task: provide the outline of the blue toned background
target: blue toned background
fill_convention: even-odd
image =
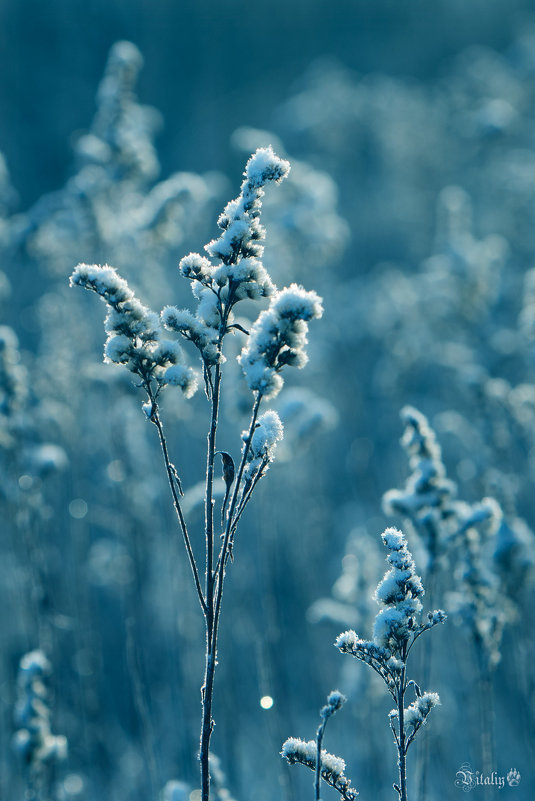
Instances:
[[[190,305],[189,289],[175,267],[181,257],[215,237],[218,212],[237,191],[249,153],[268,143],[293,163],[290,178],[265,196],[266,265],[278,286],[296,281],[324,296],[325,317],[310,333],[310,365],[292,377],[277,403],[287,431],[276,461],[245,517],[225,597],[213,743],[232,799],[312,798],[312,773],[285,765],[278,752],[288,735],[312,739],[326,694],[337,685],[350,699],[328,728],[325,747],[342,756],[362,798],[394,799],[395,756],[387,721],[390,704],[378,679],[332,647],[335,637],[348,626],[369,637],[378,606],[371,596],[386,567],[379,535],[387,525],[403,526],[425,583],[430,557],[413,512],[383,510],[383,493],[404,486],[413,470],[401,445],[400,410],[409,403],[427,416],[441,445],[446,473],[470,508],[489,495],[499,503],[504,517],[444,546],[428,603],[445,608],[450,620],[419,643],[429,659],[414,659],[415,678],[425,675],[442,700],[409,760],[411,798],[458,799],[463,789],[454,785],[461,765],[499,777],[516,768],[522,780],[506,792],[520,801],[533,795],[533,621],[535,398],[533,343],[535,303],[535,9],[529,0],[414,0],[168,1],[5,0],[0,5],[0,499],[2,503],[0,673],[0,797],[24,797],[28,774],[11,742],[24,721],[15,717],[19,660],[40,647],[51,662],[48,699],[51,732],[68,737],[68,756],[50,771],[51,799],[195,801],[203,644],[201,622],[185,556],[177,539],[157,442],[126,371],[101,363],[103,306],[68,287],[68,276],[79,261],[114,264],[150,306]],[[201,396],[190,403],[170,397],[164,411],[172,445],[184,459],[185,506],[199,538],[202,530],[201,482],[207,410]],[[221,447],[238,450],[247,393],[229,353],[229,390],[223,408]],[[430,516],[444,507],[429,497]],[[421,760],[428,765],[422,797]]]

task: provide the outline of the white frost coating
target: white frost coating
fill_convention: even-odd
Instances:
[[[218,299],[210,289],[204,288],[198,294],[198,298],[199,302],[197,310],[197,318],[210,328],[218,329],[221,321],[218,305]]]
[[[96,265],[89,265],[81,263],[74,270],[69,280],[70,286],[78,285],[87,288],[91,288],[103,297],[112,299],[116,302],[121,302],[134,297],[126,281],[120,277],[115,269],[107,265],[102,266]]]
[[[246,482],[252,481],[255,477],[259,478],[267,472],[270,462],[273,461],[276,444],[283,438],[283,426],[277,413],[272,410],[268,410],[258,418],[257,425],[252,436],[244,474]],[[242,441],[247,442],[248,431],[242,431]]]
[[[375,619],[373,630],[374,643],[383,647],[388,646],[392,638],[403,640],[408,632],[408,622],[405,615],[397,609],[389,607],[379,611]]]
[[[315,740],[305,741],[299,738],[288,738],[283,744],[281,752],[282,756],[290,761],[304,764],[310,767],[315,767],[316,763],[317,746]],[[341,778],[344,773],[346,765],[343,759],[327,752],[326,750],[321,750],[321,768],[327,770],[334,780]]]
[[[162,330],[159,316],[141,303],[135,296],[125,280],[120,277],[114,268],[107,266],[79,264],[70,277],[70,286],[80,286],[97,293],[107,305],[108,311],[105,323],[105,329],[108,335],[104,350],[104,361],[124,365],[133,373],[139,376],[146,388],[152,383],[160,388],[166,383],[173,383],[181,387],[187,397],[192,395],[196,387],[196,381],[186,379],[189,367],[171,374],[176,380],[171,382],[164,378],[167,369],[178,364],[182,358],[182,352],[178,343],[170,340],[161,340]]]
[[[401,531],[390,528],[385,531],[382,536],[384,542],[390,550],[387,560],[391,566],[377,587],[374,598],[384,606],[378,613],[374,622],[372,643],[359,639],[353,630],[340,634],[335,643],[336,647],[368,663],[377,660],[391,669],[398,670],[403,661],[404,646],[415,633],[444,621],[446,617],[441,610],[428,614],[427,623],[420,623],[419,619],[422,608],[420,597],[424,592],[420,577],[416,573],[415,565],[407,546],[405,538]],[[387,665],[388,659],[393,660]]]
[[[182,258],[179,264],[179,269],[183,276],[188,278],[207,279],[212,273],[213,267],[210,261],[206,258],[197,253],[193,252]]]
[[[112,335],[111,334],[105,344],[104,353],[104,361],[119,364],[123,364],[127,363],[132,352],[132,342],[126,335],[122,334]]]
[[[273,397],[282,389],[283,381],[279,373],[286,364],[300,368],[306,364],[307,358],[304,348],[306,344],[307,322],[312,319],[321,317],[323,310],[320,299],[315,292],[309,292],[294,284],[272,296],[269,308],[260,314],[251,331],[250,337],[239,358],[243,370],[250,389],[258,392],[267,397]]]
[[[179,387],[183,392],[186,398],[191,398],[198,388],[198,382],[197,377],[193,369],[180,364],[176,364],[167,368],[164,374],[164,380],[167,384]]]
[[[403,547],[406,543],[403,533],[399,530],[391,527],[386,529],[383,533],[382,536],[383,541],[387,548],[398,551]]]
[[[228,203],[217,221],[222,232],[219,237],[206,245],[205,249],[212,257],[221,259],[226,265],[238,265],[241,258],[262,257],[265,232],[259,221],[261,206],[261,200],[264,194],[262,187],[269,181],[279,182],[289,173],[290,164],[276,156],[271,147],[257,150],[247,163],[240,195]]]
[[[187,309],[179,309],[175,307],[169,306],[163,309],[161,313],[161,321],[165,328],[181,333],[184,338],[188,339],[198,348],[207,364],[216,364],[224,359],[219,352],[217,346],[217,331],[202,321]],[[208,315],[208,304],[206,311]]]
[[[440,704],[440,699],[438,693],[426,692],[420,696],[404,710],[404,721],[409,735],[421,725],[426,722],[427,717],[433,707]]]
[[[195,317],[189,309],[179,309],[173,306],[168,306],[163,309],[161,313],[161,319],[163,324],[167,329],[177,331],[186,330],[196,325],[197,321]]]
[[[332,716],[337,711],[343,706],[347,699],[340,691],[334,689],[327,698],[327,704],[322,707],[320,711],[320,715],[322,719],[326,720]]]
[[[262,187],[268,180],[275,181],[279,181],[288,175],[290,168],[290,162],[277,157],[270,145],[266,148],[260,148],[251,156],[246,165],[245,171],[245,175],[251,187]]]
[[[313,318],[320,318],[323,313],[323,309],[320,298],[315,291],[306,291],[302,286],[292,283],[289,287],[285,288],[279,292],[275,301],[273,307],[281,318],[286,317],[305,320],[307,321]]]
[[[355,648],[357,644],[363,642],[358,636],[354,630],[347,630],[338,636],[335,641],[335,646],[340,649],[344,648],[351,649]]]
[[[178,342],[171,340],[161,340],[154,350],[153,355],[154,360],[163,365],[168,362],[175,364],[182,358],[182,350]]]
[[[168,307],[162,311],[161,319],[164,326],[176,331],[189,340],[199,349],[205,365],[209,367],[223,362],[222,340],[233,324],[232,308],[238,302],[246,298],[257,299],[273,295],[275,287],[260,260],[265,232],[259,221],[263,191],[262,187],[269,181],[280,181],[288,172],[290,165],[276,156],[270,147],[253,154],[247,165],[239,196],[228,203],[217,221],[221,234],[204,247],[209,255],[222,262],[214,265],[207,257],[193,252],[184,257],[179,264],[180,273],[192,281],[192,290],[198,304],[195,314]]]
[[[255,458],[264,455],[270,458],[277,442],[283,439],[283,425],[277,413],[272,410],[268,410],[258,420],[258,424],[253,434],[251,445],[251,450]]]
[[[381,536],[390,552],[386,558],[391,566],[376,589],[375,598],[383,606],[376,616],[373,628],[373,642],[362,641],[352,629],[339,635],[334,644],[343,653],[347,653],[372,667],[383,679],[389,692],[397,703],[402,704],[408,684],[413,685],[417,697],[401,716],[395,708],[389,714],[390,723],[401,760],[419,728],[424,722],[432,707],[440,702],[437,693],[422,693],[414,681],[407,682],[406,671],[407,657],[418,636],[446,618],[445,614],[440,610],[428,613],[427,622],[420,621],[422,606],[420,598],[424,591],[403,533],[395,528],[387,528]]]
[[[388,647],[393,639],[399,644],[410,636],[413,616],[421,611],[421,604],[418,599],[424,592],[420,578],[416,575],[414,562],[408,549],[404,535],[397,529],[389,528],[383,533],[382,538],[385,544],[391,551],[387,559],[393,567],[387,572],[378,586],[375,593],[376,600],[386,606],[377,615],[374,626],[374,640],[379,646]]]

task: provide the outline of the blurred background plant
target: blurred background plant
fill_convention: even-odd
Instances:
[[[441,447],[441,463],[463,502],[465,556],[457,564],[449,597],[438,577],[432,601],[452,616],[432,645],[429,686],[441,688],[441,714],[419,736],[429,755],[425,798],[456,798],[455,774],[463,762],[484,771],[478,718],[483,688],[470,632],[482,626],[476,601],[461,611],[470,579],[483,575],[508,616],[487,677],[495,701],[485,709],[494,735],[494,769],[502,776],[515,767],[522,776],[515,797],[528,799],[535,745],[533,651],[535,416],[534,350],[535,22],[531,0],[438,0],[274,3],[261,0],[245,11],[233,0],[205,3],[94,1],[90,4],[5,0],[0,9],[3,68],[0,83],[0,288],[1,320],[0,460],[3,525],[1,598],[3,607],[0,726],[2,744],[12,740],[18,665],[23,654],[41,648],[53,665],[54,730],[69,738],[69,757],[57,767],[51,792],[59,799],[185,799],[198,790],[196,771],[199,660],[196,600],[178,544],[164,535],[172,524],[157,451],[127,375],[94,363],[100,344],[101,313],[84,293],[69,292],[65,281],[77,262],[111,262],[158,309],[172,282],[181,306],[178,258],[216,235],[212,221],[241,172],[244,153],[269,143],[295,166],[286,182],[266,200],[264,222],[271,232],[263,261],[278,285],[301,282],[324,297],[325,315],[311,348],[306,381],[275,401],[285,426],[287,457],[300,452],[298,471],[288,458],[274,466],[267,495],[260,486],[254,518],[244,515],[238,570],[224,603],[235,624],[221,638],[217,752],[231,797],[298,799],[310,788],[306,777],[286,767],[277,752],[288,733],[314,731],[317,700],[335,681],[349,701],[329,733],[329,750],[342,754],[360,796],[391,797],[394,777],[383,770],[389,734],[365,723],[389,712],[376,677],[340,658],[331,644],[343,628],[369,631],[376,610],[372,598],[383,559],[375,534],[397,520],[380,512],[382,495],[414,474],[400,445],[400,410],[409,404],[425,416]],[[182,432],[172,447],[187,450],[202,430],[193,407],[178,399],[167,404],[166,417]],[[0,752],[0,797],[23,796],[25,779],[7,744]],[[499,503],[501,519],[473,534],[470,512],[487,496]],[[428,550],[399,512],[420,576],[430,569]],[[243,428],[245,390],[223,404],[223,417]],[[203,490],[186,485],[184,506],[201,521]],[[344,746],[353,728],[365,732],[353,754]],[[417,775],[409,777],[409,797],[418,791]]]

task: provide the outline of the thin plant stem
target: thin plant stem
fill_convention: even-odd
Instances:
[[[212,594],[206,618],[207,632],[207,648],[205,668],[205,676],[202,691],[203,716],[202,721],[200,760],[201,764],[201,801],[209,801],[210,776],[209,771],[209,746],[214,724],[211,714],[212,710],[215,670],[217,659],[217,645],[226,557],[228,552],[232,528],[232,520],[237,501],[249,450],[257,419],[262,396],[258,394],[253,409],[248,434],[246,439],[230,506],[225,533],[212,583],[216,586],[215,598]]]
[[[418,801],[425,801],[427,790],[427,768],[429,757],[429,739],[426,732],[423,737],[419,742],[417,748],[417,760],[415,774],[416,774],[417,796]],[[427,643],[427,647],[422,651],[422,670],[421,683],[424,688],[430,685],[433,643],[432,637]],[[437,580],[437,562],[435,558],[432,558],[425,585],[427,588],[427,592],[429,607],[433,610],[434,603],[435,587]]]
[[[213,476],[221,381],[221,369],[217,364],[211,395],[212,406],[210,427],[208,435],[205,505],[206,563],[205,587],[207,611],[205,616],[206,624],[206,645],[204,682],[201,690],[202,706],[202,719],[200,749],[199,755],[201,771],[201,794],[203,801],[208,801],[210,793],[209,746],[214,724],[212,717],[213,690],[215,671],[215,660],[212,656],[212,643],[214,635],[214,594],[213,547],[214,537],[213,522],[214,518],[213,481]]]
[[[321,750],[323,738],[327,721],[326,717],[318,728],[316,736],[316,756],[315,779],[315,801],[320,801],[321,765]]]
[[[398,703],[399,737],[397,744],[398,750],[399,786],[399,797],[400,801],[407,801],[406,772],[406,757],[408,744],[406,744],[404,721],[404,699],[406,688],[406,644],[404,647],[403,659],[404,665],[402,669],[400,679],[397,696]]]
[[[248,433],[245,441],[241,460],[229,509],[224,535],[223,541],[220,552],[216,572],[217,590],[215,602],[214,617],[214,631],[218,623],[220,613],[224,574],[225,570],[226,559],[228,554],[235,521],[233,520],[244,471],[258,415],[260,404],[263,396],[259,393],[256,398],[253,408]]]
[[[206,560],[205,595],[208,613],[207,620],[208,643],[210,644],[212,635],[213,613],[213,597],[214,577],[213,573],[214,517],[213,480],[215,454],[221,381],[221,369],[219,363],[215,369],[215,376],[213,384],[211,420],[208,436],[205,505]]]
[[[173,499],[175,509],[184,540],[185,545],[193,575],[196,589],[203,612],[206,618],[208,608],[203,593],[197,566],[193,552],[185,520],[183,514],[177,490],[177,480],[174,467],[169,458],[168,450],[166,440],[156,404],[150,391],[149,396],[153,405],[154,410],[152,414],[151,419],[157,428],[169,483]]]

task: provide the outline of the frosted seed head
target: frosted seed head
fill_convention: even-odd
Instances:
[[[197,278],[200,280],[207,280],[213,271],[213,267],[210,261],[206,258],[197,253],[193,253],[193,252],[182,258],[179,264],[179,270],[184,277],[189,278]]]
[[[286,317],[308,321],[314,318],[320,318],[323,313],[323,308],[320,297],[313,291],[306,291],[303,287],[294,283],[280,291],[274,299],[273,307],[277,314],[282,318]]]
[[[122,334],[110,335],[105,343],[104,354],[104,361],[107,362],[119,364],[126,364],[129,360],[132,354],[133,347],[132,342],[126,335]]]
[[[290,163],[282,159],[275,154],[271,146],[257,149],[247,162],[244,174],[250,186],[256,188],[264,186],[267,181],[280,181],[287,176],[290,170]]]
[[[399,551],[406,545],[406,541],[402,532],[396,528],[390,527],[385,530],[381,536],[386,547],[394,551]]]
[[[187,398],[191,398],[195,393],[198,387],[198,382],[197,377],[192,368],[178,364],[174,364],[165,370],[163,377],[164,383],[179,387]]]

